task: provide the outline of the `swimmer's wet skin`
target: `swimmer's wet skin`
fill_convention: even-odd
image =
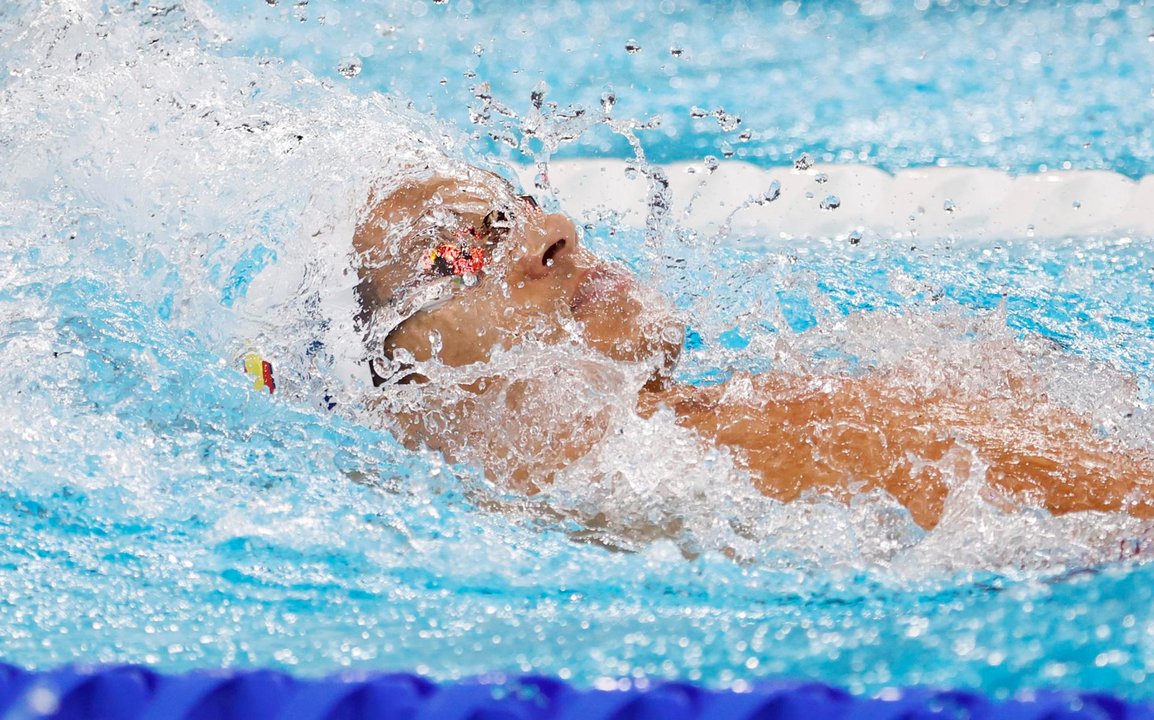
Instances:
[[[597,258],[580,244],[576,228],[566,216],[541,212],[495,175],[468,169],[459,178],[429,177],[410,179],[375,201],[353,237],[359,261],[361,315],[377,384],[423,382],[410,363],[435,359],[450,367],[489,362],[495,350],[530,341],[548,343],[577,342],[613,361],[650,364],[654,374],[636,396],[636,411],[647,417],[664,407],[674,411],[678,424],[733,452],[750,471],[760,492],[787,503],[812,490],[848,501],[856,493],[883,490],[904,504],[920,527],[933,528],[941,518],[949,491],[945,477],[971,477],[984,472],[987,499],[1000,503],[1040,505],[1056,514],[1087,510],[1124,511],[1140,517],[1154,517],[1154,457],[1099,437],[1088,419],[1047,400],[1032,378],[1012,378],[998,390],[924,389],[900,371],[875,371],[859,377],[772,374],[736,377],[724,385],[707,387],[674,384],[670,378],[685,330],[663,304],[621,269]],[[519,442],[538,443],[525,455],[535,462],[509,462],[516,453],[490,428],[471,425],[467,403],[429,414],[438,401],[432,392],[421,409],[397,413],[405,443],[443,451],[450,459],[481,462],[492,480],[531,493],[595,446],[606,430],[595,422],[549,434],[518,433]],[[524,384],[503,386],[518,422],[538,427],[525,394],[534,392]],[[497,381],[465,387],[477,399],[501,386]]]

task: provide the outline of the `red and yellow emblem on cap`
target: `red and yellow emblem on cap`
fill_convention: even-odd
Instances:
[[[275,393],[275,382],[273,376],[273,368],[270,362],[266,361],[258,353],[252,352],[245,355],[243,359],[244,371],[253,381],[253,387],[257,390],[267,389],[270,394]]]

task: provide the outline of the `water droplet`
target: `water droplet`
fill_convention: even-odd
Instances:
[[[848,235],[848,240],[851,245],[856,245],[860,243],[862,238],[862,233],[858,230],[854,230]]]
[[[820,206],[821,210],[833,210],[839,208],[841,203],[840,198],[835,195],[829,195],[821,201]]]
[[[711,173],[718,169],[720,163],[718,159],[712,155],[708,155],[702,160],[707,170]]]
[[[547,85],[544,81],[540,81],[531,92],[531,103],[534,108],[540,111],[543,106],[548,89]]]
[[[743,141],[748,141],[752,139],[752,132],[749,130],[744,130],[739,136],[739,140],[745,142]]]
[[[677,45],[675,45],[670,48],[670,54],[674,57],[681,57],[684,52],[683,48]]]
[[[946,199],[943,204],[943,210],[948,213],[953,213],[957,211],[957,206],[955,202],[950,199]]]
[[[1035,227],[1032,223],[1026,226],[1026,233],[1027,237],[1034,237],[1035,231]]]
[[[767,190],[763,194],[759,204],[761,204],[775,201],[781,196],[781,185],[779,181],[775,180],[770,183],[770,184]]]
[[[265,0],[268,5],[271,6],[276,6],[278,1],[279,0]]]
[[[441,5],[446,4],[448,0],[433,0],[434,4]]]
[[[1148,36],[1147,38],[1148,42],[1154,43],[1154,32],[1151,32]]]
[[[609,115],[616,102],[616,97],[614,93],[610,91],[602,94],[601,99],[601,104],[605,115]]]
[[[813,157],[808,153],[804,153],[795,160],[794,165],[795,170],[804,171],[812,167],[814,163]]]
[[[511,135],[504,133],[490,132],[489,137],[495,141],[500,142],[515,150],[518,147],[519,143],[517,139]]]
[[[1073,207],[1075,210],[1079,210],[1082,206],[1082,205],[1080,201],[1074,201],[1073,203]]]
[[[697,106],[692,106],[690,110],[690,116],[693,118],[698,119],[706,117],[709,113],[705,110]]]
[[[818,173],[814,178],[815,182],[819,184],[823,184],[827,183],[829,179],[827,173]]]
[[[48,715],[55,714],[59,708],[60,702],[59,696],[50,688],[43,686],[37,686],[26,692],[24,700],[30,709],[35,713],[39,715]]]
[[[641,51],[641,47],[636,40],[631,39],[626,42],[625,48],[626,52],[630,54],[635,54]]]
[[[722,142],[720,147],[723,157],[727,158],[732,158],[734,155],[734,151],[730,143],[726,142]]]
[[[736,115],[731,115],[721,108],[719,108],[713,113],[717,120],[720,128],[726,132],[734,131],[741,122],[741,118]]]
[[[472,53],[476,56],[482,56],[485,51],[484,47],[479,43],[478,43],[473,46]]]
[[[345,77],[350,79],[359,75],[362,70],[362,62],[357,58],[350,58],[341,61],[337,68],[338,72]]]

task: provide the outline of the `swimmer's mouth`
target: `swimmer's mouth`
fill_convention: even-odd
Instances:
[[[591,303],[603,303],[619,297],[630,288],[631,278],[627,273],[606,263],[602,263],[586,271],[579,279],[570,302],[570,309],[575,312]]]

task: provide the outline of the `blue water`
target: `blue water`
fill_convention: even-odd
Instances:
[[[561,116],[579,108],[599,118],[606,93],[616,98],[613,116],[644,123],[659,117],[659,128],[641,131],[649,158],[657,163],[728,155],[770,166],[788,164],[804,151],[820,160],[877,165],[888,170],[925,165],[1000,167],[1017,173],[1049,168],[1107,169],[1138,177],[1154,171],[1154,133],[1148,120],[1154,110],[1154,9],[1144,2],[1023,2],[1019,0],[803,2],[569,1],[558,3],[476,1],[441,3],[345,2],[214,3],[231,25],[236,52],[269,54],[303,63],[319,76],[358,92],[391,91],[484,139],[492,133],[521,143],[523,121],[532,115],[531,94],[540,87]],[[562,145],[557,156],[632,155],[625,140],[603,126]],[[469,111],[483,109],[474,96],[484,82],[494,99],[517,116],[473,126]],[[525,160],[503,142],[488,142],[487,151]],[[338,68],[359,66],[359,74],[347,79]],[[528,148],[539,152],[542,143],[528,137]]]
[[[971,687],[1002,695],[1038,685],[1103,690],[1145,699],[1154,665],[1154,567],[1123,549],[1143,528],[1111,515],[1056,519],[1036,511],[1003,512],[963,493],[955,515],[927,534],[882,497],[846,507],[816,497],[784,508],[737,493],[724,462],[631,426],[637,487],[658,483],[636,516],[679,521],[687,529],[671,538],[608,537],[629,553],[588,542],[586,527],[488,487],[476,468],[449,467],[437,454],[404,450],[367,410],[319,410],[305,391],[273,398],[249,390],[234,362],[239,343],[257,336],[303,351],[318,330],[307,299],[320,283],[306,279],[271,306],[256,295],[261,282],[314,255],[315,238],[352,221],[372,177],[419,137],[453,155],[491,161],[499,122],[470,123],[468,85],[488,80],[493,98],[524,113],[532,87],[544,78],[552,101],[600,110],[600,94],[613,87],[616,119],[664,118],[660,129],[636,131],[650,160],[720,155],[729,132],[687,116],[691,106],[737,113],[754,137],[730,141],[736,155],[774,165],[801,151],[890,168],[940,162],[1027,171],[1047,165],[1150,173],[1151,10],[1105,3],[914,8],[914,4],[719,6],[540,5],[323,3],[143,5],[80,1],[43,8],[23,1],[0,8],[0,163],[0,416],[0,625],[4,660],[42,668],[63,662],[143,662],[162,668],[277,666],[316,676],[347,667],[416,670],[442,679],[509,670],[553,674],[587,686],[608,678],[679,678],[724,686],[770,676],[813,677],[867,693],[895,683]],[[926,373],[997,375],[1004,363],[1045,372],[1051,393],[1136,443],[1146,444],[1154,344],[1150,238],[1078,237],[1047,241],[724,243],[696,245],[675,232],[661,243],[690,264],[655,262],[640,231],[595,226],[585,239],[601,252],[633,264],[689,314],[693,334],[680,373],[703,383],[737,370],[802,366],[851,371],[863,366],[920,361]],[[626,152],[607,124],[595,124],[557,153],[584,156]],[[684,502],[699,478],[711,482],[707,501]],[[357,54],[363,71],[348,79],[335,66]],[[648,458],[688,455],[664,471]]]

